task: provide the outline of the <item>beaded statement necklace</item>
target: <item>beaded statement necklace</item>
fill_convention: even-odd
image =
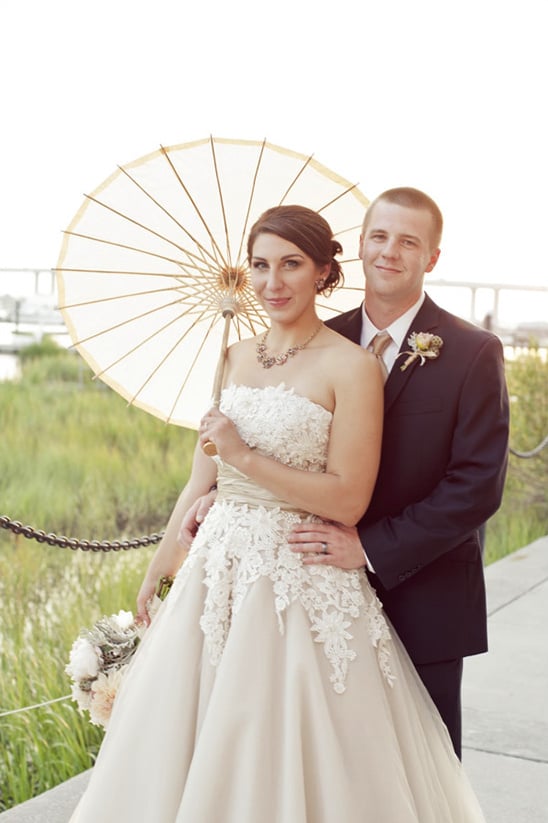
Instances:
[[[321,321],[310,336],[302,343],[291,347],[285,352],[276,356],[269,355],[266,346],[266,341],[270,332],[270,329],[267,330],[256,344],[257,359],[264,369],[268,369],[275,365],[282,366],[299,351],[305,348],[319,332],[323,325]]]

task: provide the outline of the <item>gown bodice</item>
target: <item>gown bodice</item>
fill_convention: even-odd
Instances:
[[[332,414],[320,405],[288,388],[282,383],[277,386],[251,387],[240,385],[231,385],[223,391],[220,408],[234,423],[242,439],[252,448],[264,455],[297,469],[315,472],[325,472]],[[288,511],[297,511],[290,503],[278,498],[217,457],[218,469],[218,500],[227,499],[270,508],[276,506]]]

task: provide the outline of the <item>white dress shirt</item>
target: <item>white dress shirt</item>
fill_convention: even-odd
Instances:
[[[365,304],[362,305],[362,328],[360,344],[363,348],[371,349],[373,338],[379,333],[386,330],[390,335],[392,339],[390,343],[386,348],[382,356],[384,362],[389,374],[393,366],[405,336],[414,318],[423,304],[426,295],[422,293],[418,301],[385,329],[378,329],[369,318],[365,309]]]

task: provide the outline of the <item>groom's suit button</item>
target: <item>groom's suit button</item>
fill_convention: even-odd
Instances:
[[[399,574],[398,578],[401,582],[410,578],[419,571],[421,567],[420,566],[416,566],[409,570],[400,574]]]

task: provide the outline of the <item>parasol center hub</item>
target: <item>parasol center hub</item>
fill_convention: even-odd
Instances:
[[[221,289],[228,290],[233,293],[243,291],[248,283],[248,272],[247,268],[241,267],[223,267],[219,273],[219,285]]]

